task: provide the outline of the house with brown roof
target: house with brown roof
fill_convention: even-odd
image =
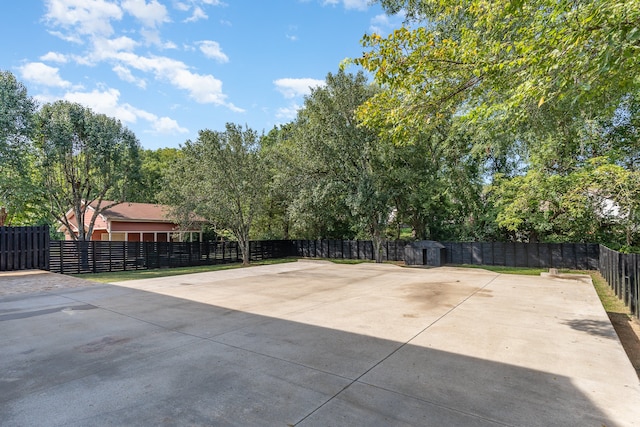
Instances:
[[[169,206],[157,204],[123,202],[114,205],[102,211],[96,219],[90,240],[103,241],[149,242],[190,241],[202,241],[202,227],[182,227],[169,217]],[[70,231],[64,225],[57,230],[65,234],[65,240],[73,240],[71,233],[78,234],[78,226],[73,209],[65,213],[72,227]],[[85,217],[85,228],[88,228],[92,216],[95,211],[95,203],[88,205]],[[110,201],[103,201],[101,206],[107,206],[115,203]]]

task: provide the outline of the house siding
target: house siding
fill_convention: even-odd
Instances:
[[[178,229],[176,224],[170,223],[146,222],[121,222],[111,221],[111,232],[171,232]]]

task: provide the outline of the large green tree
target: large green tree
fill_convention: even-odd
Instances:
[[[244,264],[250,264],[249,242],[252,227],[257,216],[265,206],[269,177],[268,168],[261,158],[259,135],[251,129],[228,123],[224,132],[206,130],[200,131],[197,141],[187,141],[182,148],[182,153],[167,175],[167,184],[162,194],[162,200],[174,207],[176,216],[184,222],[193,219],[195,215],[211,224],[217,232],[230,231],[238,241]]]
[[[0,71],[0,226],[13,223],[20,223],[30,220],[37,220],[37,203],[39,192],[35,182],[35,176],[36,172],[33,167],[34,156],[31,141],[31,135],[33,128],[33,119],[36,108],[36,102],[28,95],[26,87],[15,78],[10,72]]]
[[[290,207],[296,198],[299,188],[300,167],[294,132],[295,127],[293,123],[288,123],[274,128],[261,138],[261,157],[269,171],[269,183],[265,205],[256,219],[255,236],[261,239],[290,239],[292,222],[290,212]]]
[[[378,0],[389,13],[405,12],[407,24],[385,38],[375,33],[364,37],[365,53],[354,61],[373,74],[384,90],[366,102],[358,111],[363,122],[393,136],[397,144],[417,143],[416,135],[438,129],[449,120],[474,135],[467,153],[484,159],[484,169],[479,171],[490,185],[485,199],[487,210],[496,215],[498,227],[515,239],[579,240],[616,238],[617,232],[609,232],[625,225],[625,241],[633,240],[635,225],[631,223],[635,205],[616,198],[616,194],[637,194],[630,184],[612,190],[593,176],[608,176],[610,182],[634,181],[632,177],[639,155],[637,135],[639,79],[636,71],[640,63],[640,2],[617,0],[562,1],[542,0]],[[625,213],[614,220],[600,208],[604,194],[608,203],[614,203]],[[591,161],[597,158],[604,158],[597,169]]]
[[[387,185],[388,169],[385,164],[386,152],[391,146],[373,130],[360,126],[355,115],[356,109],[376,92],[376,87],[368,83],[363,73],[353,75],[340,71],[335,74],[328,74],[325,86],[312,89],[297,117],[295,138],[300,147],[301,164],[303,168],[300,182],[304,184],[293,207],[296,217],[309,218],[309,211],[322,218],[328,214],[334,219],[342,217],[352,224],[355,233],[365,235],[373,240],[376,260],[380,261],[382,244],[393,206],[391,194]]]
[[[480,173],[481,162],[477,158],[469,153],[473,140],[449,120],[432,129],[415,130],[411,144],[396,146],[389,150],[386,161],[388,170],[387,185],[393,189],[394,204],[397,209],[397,223],[409,225],[415,238],[421,239],[448,240],[476,238],[483,235],[477,212],[481,202],[482,187]]]
[[[50,215],[70,230],[74,230],[74,226],[66,215],[67,211],[72,211],[79,226],[76,234],[70,234],[79,240],[90,240],[96,219],[103,210],[115,205],[104,201],[119,203],[128,200],[128,190],[134,187],[138,177],[140,144],[134,134],[117,120],[102,114],[97,114],[79,104],[61,101],[44,105],[38,114],[35,141],[42,177],[42,188],[48,198]],[[89,204],[93,206],[93,210],[88,209]]]
[[[550,103],[552,109],[572,110],[587,115],[605,110],[612,112],[623,96],[638,89],[640,82],[636,71],[640,66],[640,2],[624,0],[559,1],[551,0],[379,0],[389,14],[403,10],[407,15],[407,25],[384,38],[377,34],[365,36],[363,42],[367,50],[356,62],[375,75],[376,80],[388,89],[370,101],[362,111],[362,117],[369,122],[382,122],[389,126],[401,137],[408,124],[420,122],[426,125],[438,123],[440,115],[454,113],[478,123],[509,125],[527,120],[536,109]]]

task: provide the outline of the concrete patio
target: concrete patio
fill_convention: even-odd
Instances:
[[[428,269],[369,264],[339,265],[326,262],[300,262],[102,285],[64,287],[0,297],[0,425],[5,426],[154,426],[158,425],[239,426],[584,426],[640,426],[640,385],[636,375],[591,284],[547,277],[503,275],[476,269],[438,268]],[[50,273],[38,275],[38,280],[46,280]]]

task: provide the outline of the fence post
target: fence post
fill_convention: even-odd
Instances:
[[[91,241],[92,245],[92,272],[95,273],[97,272],[96,259],[96,241]]]
[[[125,240],[122,245],[123,264],[123,271],[126,271],[127,269],[127,255],[128,257],[127,250],[127,243]]]

